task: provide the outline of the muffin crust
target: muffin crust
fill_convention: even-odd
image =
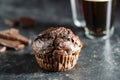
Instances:
[[[50,54],[54,55],[58,54],[63,55],[74,55],[71,53],[74,53],[82,48],[82,43],[77,35],[76,35],[69,29],[62,27],[56,28],[52,27],[40,33],[35,39],[32,46],[34,51],[35,51],[40,54],[52,55]]]

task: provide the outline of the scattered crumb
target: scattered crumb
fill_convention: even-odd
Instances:
[[[67,76],[69,76],[69,74],[64,74]]]
[[[93,58],[97,58],[97,54],[96,56],[94,53]]]
[[[89,61],[92,62],[91,58]]]

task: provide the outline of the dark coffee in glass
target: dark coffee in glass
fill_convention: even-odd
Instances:
[[[82,0],[83,12],[86,23],[85,32],[87,36],[88,37],[92,39],[97,38],[107,38],[111,36],[114,30],[114,25],[113,27],[115,14],[116,8],[116,0]]]

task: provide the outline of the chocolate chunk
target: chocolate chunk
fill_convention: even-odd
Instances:
[[[4,22],[6,25],[14,27],[17,26],[25,27],[29,27],[39,25],[39,23],[34,19],[36,18],[30,17],[21,17],[17,19],[5,19]]]
[[[32,17],[21,17],[17,20],[19,21],[19,25],[23,27],[27,27],[34,26],[36,24],[36,20]]]
[[[9,40],[1,39],[0,40],[0,44],[10,48],[12,48],[16,50],[20,50],[24,48],[24,44],[22,44],[18,41]]]
[[[26,45],[31,44],[31,40],[30,40],[18,33],[18,32],[20,32],[15,29],[10,29],[12,30],[0,31],[0,38],[13,40],[17,40],[24,44],[28,44]]]
[[[8,34],[18,34],[19,32],[19,30],[14,28],[12,28],[10,29],[4,30],[0,31],[0,32]]]
[[[17,20],[11,19],[5,19],[4,22],[5,24],[12,27],[20,25],[19,24],[19,22]]]
[[[6,50],[6,47],[15,49],[16,50],[20,50],[24,48],[26,43],[27,45],[31,43],[31,40],[28,39],[19,33],[19,30],[14,28],[12,28],[10,29],[0,31],[0,52],[2,52]],[[2,45],[2,46],[1,47],[1,45]]]

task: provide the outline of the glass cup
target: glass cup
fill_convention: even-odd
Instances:
[[[113,33],[114,31],[114,20],[116,8],[116,0],[81,0],[82,2],[82,8],[83,12],[82,12],[85,20],[86,26],[85,24],[85,28],[84,26],[86,36],[91,39],[105,39],[109,38]],[[76,12],[77,15],[81,13],[78,13]],[[76,0],[73,1],[76,2]],[[78,8],[76,7],[75,7],[76,9]]]
[[[82,0],[83,10],[84,16],[86,23],[85,32],[86,36],[92,39],[96,38],[100,38],[105,39],[110,37],[113,33],[114,29],[114,24],[113,26],[114,21],[116,5],[116,0]]]
[[[85,25],[84,17],[83,16],[82,11],[82,7],[81,2],[83,1],[79,0],[70,0],[72,13],[73,21],[75,25],[75,26],[80,27],[84,27]]]

